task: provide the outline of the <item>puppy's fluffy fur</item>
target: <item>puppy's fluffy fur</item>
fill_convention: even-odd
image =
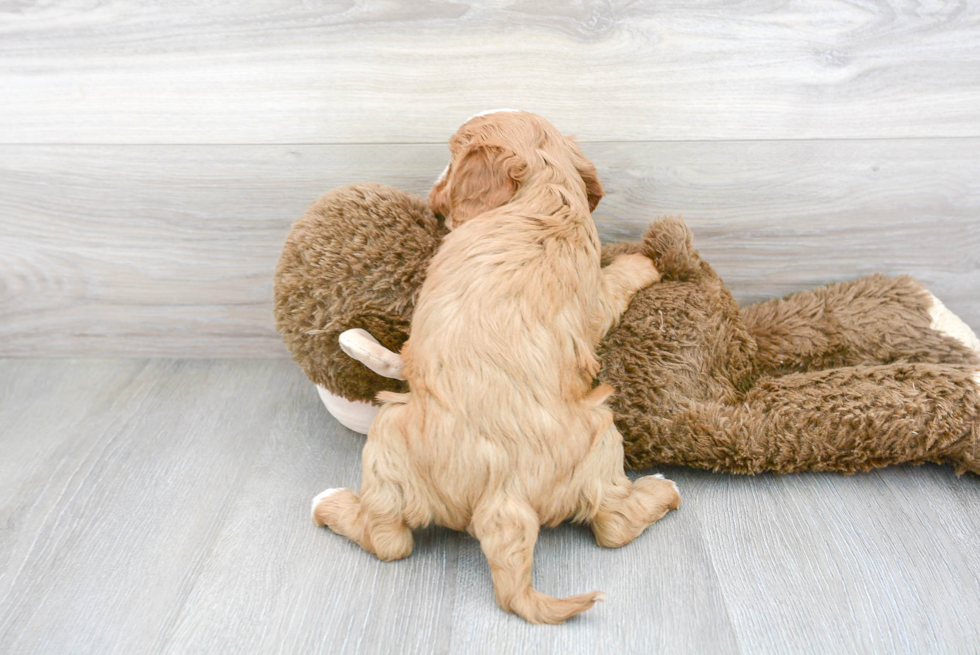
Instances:
[[[603,194],[595,170],[573,142],[540,117],[522,111],[475,116],[451,138],[451,166],[430,193],[430,203],[452,229],[433,258],[412,319],[411,337],[402,351],[410,393],[378,395],[384,404],[371,427],[363,453],[363,477],[360,495],[344,488],[314,500],[314,520],[353,540],[385,561],[407,557],[413,548],[412,529],[433,523],[469,532],[478,539],[491,567],[499,606],[530,621],[556,623],[585,610],[602,598],[598,592],[557,599],[532,589],[532,555],[540,525],[554,526],[566,519],[590,523],[600,546],[622,547],[681,502],[674,483],[652,475],[631,483],[623,471],[623,441],[604,402],[612,387],[591,387],[599,366],[594,350],[637,290],[660,279],[650,259],[637,254],[623,255],[605,269],[600,268],[600,244],[590,213]]]

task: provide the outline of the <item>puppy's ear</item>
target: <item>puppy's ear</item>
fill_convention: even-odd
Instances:
[[[506,204],[516,193],[527,172],[527,164],[519,155],[507,148],[495,145],[482,144],[469,147],[452,165],[447,186],[452,223],[458,225],[478,215]]]
[[[577,167],[580,174],[586,186],[586,191],[590,213],[594,211],[604,194],[603,187],[597,176],[595,166],[587,160],[584,160],[586,165],[582,167]]]
[[[434,213],[445,218],[449,216],[450,206],[450,201],[448,189],[448,180],[451,167],[451,163],[437,180],[428,195],[428,204]]]
[[[598,178],[595,166],[587,159],[573,140],[569,138],[570,143],[573,155],[573,162],[578,172],[585,184],[587,199],[590,212],[594,211],[604,194],[602,185]]]

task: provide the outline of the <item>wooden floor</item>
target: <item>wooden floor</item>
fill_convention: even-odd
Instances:
[[[684,506],[619,551],[598,549],[586,528],[567,525],[543,533],[536,552],[535,586],[558,595],[601,589],[609,600],[563,626],[533,626],[500,611],[494,603],[489,571],[476,542],[464,534],[433,528],[418,534],[415,553],[402,562],[383,563],[309,520],[309,500],[324,487],[358,485],[362,437],[345,430],[328,416],[299,368],[284,360],[0,360],[0,650],[4,653],[561,653],[976,653],[980,630],[980,480],[937,467],[897,468],[857,476],[819,475],[736,477],[682,469],[664,470],[681,488]]]

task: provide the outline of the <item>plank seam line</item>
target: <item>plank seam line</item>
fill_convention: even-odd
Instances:
[[[138,142],[134,143],[108,142],[0,142],[0,147],[297,147],[310,146],[321,147],[354,146],[447,146],[448,136],[446,141],[392,142],[248,142],[228,143],[196,142],[152,143]],[[662,144],[769,143],[848,142],[958,141],[980,139],[980,134],[970,135],[889,136],[885,137],[815,137],[756,139],[743,138],[721,139],[646,139],[626,140],[612,139],[586,140],[576,139],[579,144]]]

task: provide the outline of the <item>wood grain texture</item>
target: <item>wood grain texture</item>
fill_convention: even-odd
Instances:
[[[332,187],[356,181],[381,181],[423,195],[446,163],[446,147],[432,145],[358,146],[10,146],[0,149],[0,354],[22,356],[126,355],[283,357],[286,352],[274,331],[271,308],[273,270],[289,227],[313,199]],[[980,161],[980,139],[692,143],[592,143],[584,149],[597,165],[608,193],[594,216],[605,240],[637,239],[651,219],[666,213],[682,214],[694,230],[698,246],[744,303],[876,272],[914,274],[975,329],[980,329]]]
[[[60,0],[42,3],[6,2],[0,5],[0,143],[443,143],[465,117],[484,109],[509,105],[538,112],[587,141],[980,136],[977,102],[980,95],[980,7],[972,3],[849,2],[834,0],[804,3],[670,0],[666,2],[498,0],[487,2],[435,0],[382,3],[341,0],[301,3],[272,0],[185,3],[79,2]]]
[[[980,637],[980,479],[938,467],[898,468],[847,477],[826,474],[737,477],[684,469],[664,470],[680,486],[685,505],[624,549],[598,549],[587,529],[566,525],[543,532],[536,551],[535,586],[556,595],[602,588],[608,602],[562,626],[532,626],[496,608],[488,568],[476,542],[464,534],[434,528],[420,532],[411,558],[385,564],[309,520],[309,498],[327,486],[359,484],[362,439],[330,419],[299,369],[288,361],[0,360],[0,642],[5,653],[389,653],[687,653],[970,652]]]
[[[32,464],[0,504],[0,523],[3,527],[0,638],[6,652],[148,652],[161,628],[173,619],[213,542],[230,499],[235,498],[266,435],[249,427],[269,423],[280,410],[273,390],[293,374],[292,370],[263,371],[232,363],[204,365],[159,360],[155,362],[37,362],[33,380],[4,363],[2,376],[15,375],[35,396],[35,412],[3,431],[4,457],[12,456],[14,464]],[[59,444],[30,459],[7,454],[6,442],[30,438],[35,443],[50,440]],[[2,413],[15,416],[22,408],[4,399]],[[88,385],[97,392],[58,393],[60,387],[77,388]],[[77,416],[76,421],[53,421],[47,416]],[[251,400],[237,409],[228,405],[241,403],[243,394]]]
[[[826,474],[805,474],[780,477],[765,475],[753,479],[751,486],[742,479],[711,476],[713,493],[696,510],[704,517],[704,534],[740,643],[754,645],[746,651],[801,653],[853,652],[872,653],[970,652],[980,637],[980,601],[976,564],[976,546],[943,529],[937,515],[964,512],[956,493],[966,494],[975,508],[980,499],[980,488],[975,477],[956,478],[947,470],[929,467],[919,469],[897,468],[849,477]]]

